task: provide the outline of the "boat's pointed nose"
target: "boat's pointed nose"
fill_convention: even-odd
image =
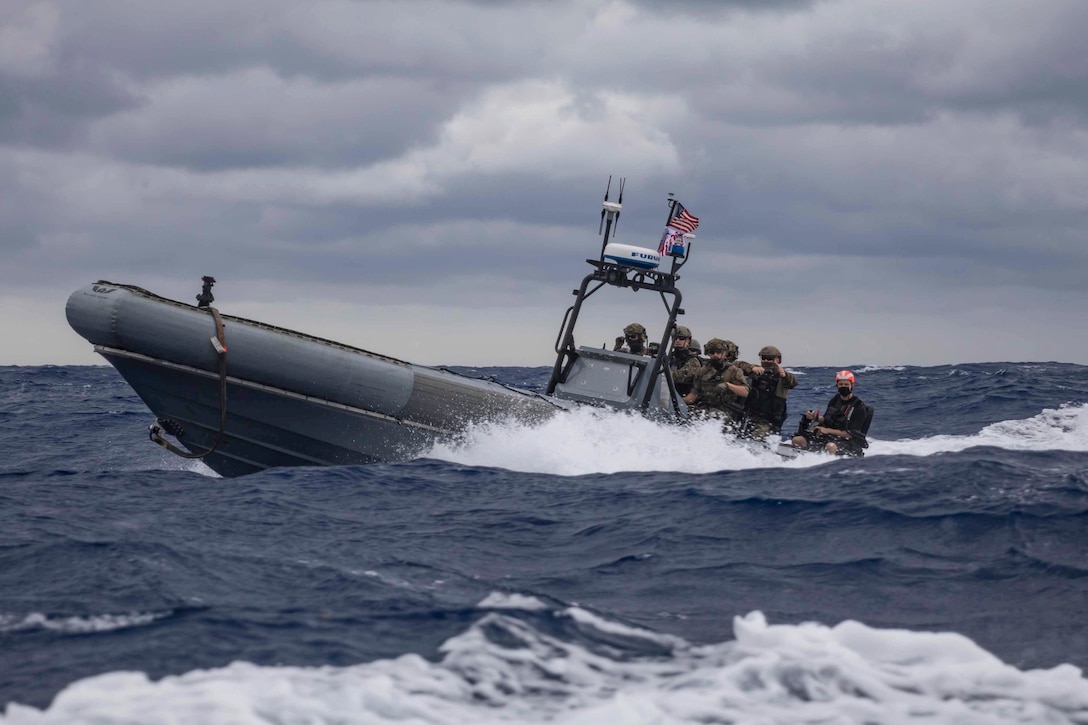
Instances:
[[[68,299],[65,312],[70,326],[79,334],[94,345],[117,346],[118,341],[115,329],[117,307],[125,291],[121,288],[104,282],[98,282],[86,286],[73,292]]]

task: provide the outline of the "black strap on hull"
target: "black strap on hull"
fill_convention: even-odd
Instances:
[[[201,459],[215,451],[224,438],[227,415],[227,364],[224,326],[220,314],[216,308],[209,306],[207,308],[214,319],[216,335],[209,340],[216,350],[218,361],[220,418],[218,431],[211,447],[203,451],[187,451],[171,443],[162,436],[169,431],[179,439],[183,431],[172,421],[158,420],[149,426],[149,437],[151,441],[182,458],[191,459]]]

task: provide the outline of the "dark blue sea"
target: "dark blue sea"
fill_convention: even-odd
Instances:
[[[1088,723],[1088,412],[1088,367],[1054,363],[991,363],[933,367],[856,368],[858,394],[876,408],[868,456],[856,461],[813,455],[790,460],[722,438],[714,426],[669,427],[626,415],[581,411],[536,426],[484,425],[410,463],[358,467],[280,469],[222,480],[199,463],[180,460],[147,440],[150,412],[111,367],[0,367],[0,723],[1025,723]],[[800,368],[790,413],[824,407],[834,391],[832,368]],[[545,368],[461,370],[540,390],[549,372]]]

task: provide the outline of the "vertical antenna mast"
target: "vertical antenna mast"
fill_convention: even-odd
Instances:
[[[623,190],[625,183],[625,178],[621,178],[619,184],[619,195],[617,203],[609,201],[609,191],[612,178],[610,175],[608,186],[606,189],[605,197],[602,207],[602,213],[603,237],[600,257],[600,261],[604,262],[604,252],[610,238],[614,236],[614,226],[618,224],[618,220],[622,207],[622,200]],[[599,227],[599,234],[602,232]]]
[[[609,197],[609,193],[612,177],[610,174],[606,187],[606,191],[604,197],[604,201],[608,202]],[[605,218],[605,209],[602,208],[599,229],[599,236],[603,229]]]

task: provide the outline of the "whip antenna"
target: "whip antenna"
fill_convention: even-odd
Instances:
[[[604,202],[608,202],[609,198],[609,193],[612,177],[610,174],[606,187],[606,191],[604,197]],[[605,208],[602,208],[599,229],[598,234],[600,235],[603,229],[605,218]]]
[[[622,206],[622,196],[625,183],[625,178],[621,177],[619,184],[619,195],[617,203],[609,201],[609,191],[612,178],[610,174],[608,185],[606,188],[605,198],[602,205],[601,220],[603,228],[603,235],[600,260],[604,262],[605,249],[610,238],[614,237],[615,232],[614,228],[618,220]],[[599,227],[599,235],[602,231]]]

